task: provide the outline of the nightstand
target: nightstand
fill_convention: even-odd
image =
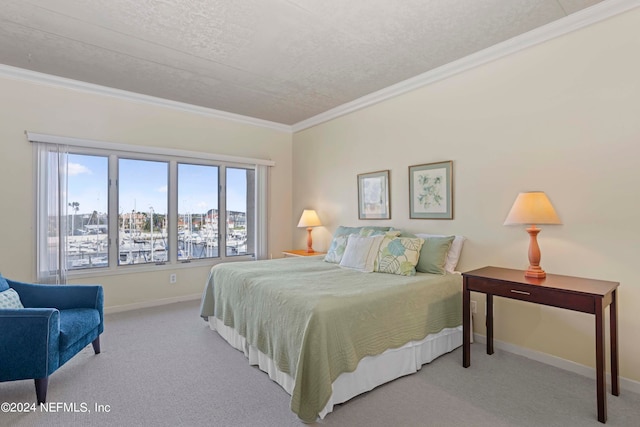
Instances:
[[[493,296],[513,299],[571,310],[595,315],[595,336],[597,413],[599,422],[605,423],[607,418],[605,364],[605,308],[609,306],[610,351],[611,363],[611,391],[614,396],[619,396],[617,309],[617,294],[618,282],[605,281],[559,275],[547,274],[545,278],[533,278],[525,277],[525,271],[493,267],[486,267],[463,273],[463,367],[470,367],[470,332],[471,328],[470,305],[470,291],[486,293],[486,354],[493,354]]]
[[[302,257],[309,256],[324,255],[327,253],[325,252],[309,252],[308,253],[306,249],[302,250],[287,250],[282,252],[285,257]]]

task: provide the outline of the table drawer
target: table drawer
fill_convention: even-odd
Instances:
[[[466,277],[466,285],[470,291],[476,291],[503,297],[563,308],[588,313],[595,313],[595,300],[592,296],[546,288],[542,286],[528,285],[475,277]]]

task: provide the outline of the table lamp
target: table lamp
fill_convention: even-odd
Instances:
[[[526,229],[530,236],[530,241],[528,254],[529,260],[529,266],[525,273],[525,277],[536,278],[541,279],[546,277],[546,273],[540,266],[541,252],[537,240],[537,234],[541,231],[535,224],[561,224],[561,222],[548,198],[544,192],[537,191],[519,193],[503,225],[522,224],[530,224],[530,227]]]
[[[297,227],[307,227],[308,236],[307,239],[307,253],[313,253],[314,251],[312,247],[312,235],[311,237],[312,227],[313,227],[322,225],[315,210],[311,210],[305,209],[303,212]]]

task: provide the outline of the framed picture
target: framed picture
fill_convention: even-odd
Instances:
[[[359,219],[391,219],[390,206],[389,170],[375,172],[362,174],[358,174],[358,207]]]
[[[441,162],[411,166],[409,168],[409,192],[410,214],[410,219],[453,219],[452,169],[452,161]]]

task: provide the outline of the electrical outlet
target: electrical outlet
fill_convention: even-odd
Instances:
[[[478,313],[477,312],[477,302],[475,301],[470,301],[471,311],[474,314]]]
[[[171,274],[169,280],[170,283],[173,284],[177,282],[177,276],[174,272],[174,274]]]

